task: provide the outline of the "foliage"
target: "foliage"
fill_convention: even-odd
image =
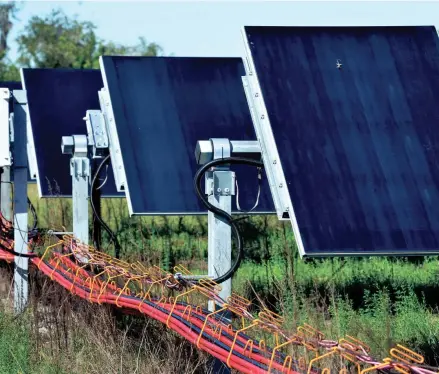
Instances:
[[[11,30],[13,25],[12,20],[16,18],[16,14],[19,8],[18,7],[17,2],[11,1],[0,4],[0,60],[4,59],[8,50],[8,46],[7,42],[8,36]]]
[[[100,55],[127,55],[154,56],[162,53],[161,47],[155,43],[148,43],[144,37],[139,38],[139,43],[133,46],[124,46],[102,40],[95,34],[96,27],[93,23],[70,18],[60,10],[53,10],[51,14],[44,16],[35,16],[31,18],[23,33],[17,40],[19,47],[19,55],[18,62],[25,67],[66,68],[99,68],[98,59]]]
[[[24,33],[18,37],[17,41],[19,46],[18,50],[19,54],[18,62],[22,65],[28,67],[46,67],[57,68],[61,67],[78,68],[92,68],[97,61],[96,48],[98,41],[95,31],[95,27],[91,22],[68,18],[61,10],[53,10],[51,14],[47,16],[33,16],[24,30]]]

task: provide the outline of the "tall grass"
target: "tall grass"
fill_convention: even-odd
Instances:
[[[269,216],[256,216],[240,222],[246,245],[246,258],[232,281],[234,290],[257,304],[262,302],[269,307],[282,313],[287,317],[286,326],[293,329],[305,321],[317,327],[330,337],[339,338],[347,334],[353,335],[367,342],[380,356],[386,356],[390,347],[398,342],[425,353],[430,363],[437,364],[439,348],[439,313],[439,271],[437,258],[418,259],[402,258],[348,258],[304,261],[299,259],[290,225]],[[125,199],[104,199],[102,208],[104,219],[117,233],[122,246],[122,256],[127,259],[143,261],[170,270],[176,263],[182,263],[194,271],[205,272],[207,268],[207,221],[205,217],[129,217]],[[30,196],[38,212],[40,226],[45,227],[54,222],[71,230],[71,212],[69,199],[53,199],[37,200],[35,191],[31,189]],[[112,253],[112,246],[104,234],[104,249]]]

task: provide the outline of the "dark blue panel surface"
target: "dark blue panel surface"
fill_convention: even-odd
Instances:
[[[435,27],[246,27],[245,31],[282,164],[306,255],[439,253],[439,45]]]
[[[196,196],[193,185],[193,179],[198,167],[194,154],[196,141],[214,138],[229,138],[235,140],[256,140],[241,78],[244,73],[242,62],[240,58],[187,58],[165,57],[103,57],[101,66],[104,76],[104,83],[110,94],[128,185],[128,190],[134,214],[193,214],[205,212]],[[241,208],[249,208],[254,204],[257,191],[257,173],[255,169],[243,167],[236,170],[239,183]],[[274,211],[268,184],[264,184],[258,212],[270,212]]]
[[[29,114],[34,140],[41,191],[42,197],[65,196],[72,196],[72,183],[69,165],[70,156],[61,154],[61,136],[82,135],[87,135],[86,124],[84,118],[87,110],[100,109],[98,92],[103,86],[100,70],[52,69],[22,69],[23,85],[27,92]],[[102,189],[104,197],[120,195],[116,191],[111,167],[109,170],[109,179]]]

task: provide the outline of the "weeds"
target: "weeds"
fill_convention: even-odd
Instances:
[[[367,342],[378,356],[386,357],[389,349],[397,342],[424,353],[430,364],[437,365],[439,348],[439,298],[439,272],[437,258],[418,259],[372,258],[356,258],[300,261],[289,224],[279,223],[276,217],[257,216],[241,223],[247,248],[245,260],[233,280],[233,287],[236,292],[258,303],[258,300],[287,317],[285,324],[292,331],[300,324],[307,322],[319,329],[331,338],[339,338],[349,334]],[[50,362],[50,369],[59,368],[61,374],[67,366],[70,372],[146,373],[167,372],[168,356],[181,365],[178,370],[168,367],[174,372],[193,372],[197,366],[204,372],[207,359],[162,326],[145,318],[115,316],[113,311],[80,302],[45,283],[40,287],[44,296],[33,303],[40,305],[45,303],[51,307],[49,314],[34,307],[34,316],[26,321],[35,328],[39,323],[50,327],[48,336],[44,339],[33,331],[30,337],[31,358],[38,352],[41,363]],[[103,199],[103,217],[117,233],[122,244],[122,257],[131,260],[138,260],[170,270],[174,264],[182,263],[194,271],[205,272],[207,256],[207,221],[205,217],[128,217],[125,199]],[[37,201],[35,191],[31,191],[30,195],[36,206],[41,226],[51,227],[50,222],[62,223],[67,230],[71,230],[70,203],[67,199],[46,199]],[[18,354],[17,362],[8,355],[8,365],[23,364]],[[108,239],[104,237],[104,247],[111,251]],[[28,339],[23,335],[18,335],[17,339]],[[65,362],[66,357],[75,364]]]

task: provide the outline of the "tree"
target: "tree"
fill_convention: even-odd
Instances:
[[[13,25],[12,20],[16,18],[16,14],[18,10],[18,6],[16,2],[9,2],[0,4],[0,80],[4,81],[11,80],[19,80],[19,72],[17,67],[13,64],[6,60],[6,56],[8,51],[8,36],[11,30]]]
[[[9,34],[13,26],[12,19],[14,19],[18,10],[17,2],[8,2],[0,5],[0,60],[2,60],[6,55],[8,49],[7,40]]]
[[[95,26],[90,22],[81,22],[76,19],[70,19],[61,11],[55,10],[49,15],[44,17],[36,16],[32,17],[24,30],[24,33],[17,38],[19,59],[18,60],[19,64],[28,67],[40,67],[57,68],[61,67],[80,68],[89,68],[93,67],[95,56],[96,46],[98,42],[95,32]]]
[[[70,18],[59,10],[55,10],[46,17],[35,16],[31,18],[22,35],[18,37],[17,41],[19,45],[19,55],[18,62],[22,65],[28,67],[38,67],[57,68],[61,67],[78,68],[99,68],[98,59],[100,55],[147,55],[154,56],[162,53],[161,47],[155,43],[148,43],[145,38],[140,38],[138,44],[133,46],[123,46],[110,42],[106,42],[98,38],[95,32],[96,27],[93,23]]]
[[[133,46],[127,46],[117,45],[112,42],[107,43],[101,42],[98,49],[98,55],[120,55],[143,56],[157,56],[162,54],[163,52],[162,48],[156,43],[148,43],[144,37],[139,37],[139,43]]]

